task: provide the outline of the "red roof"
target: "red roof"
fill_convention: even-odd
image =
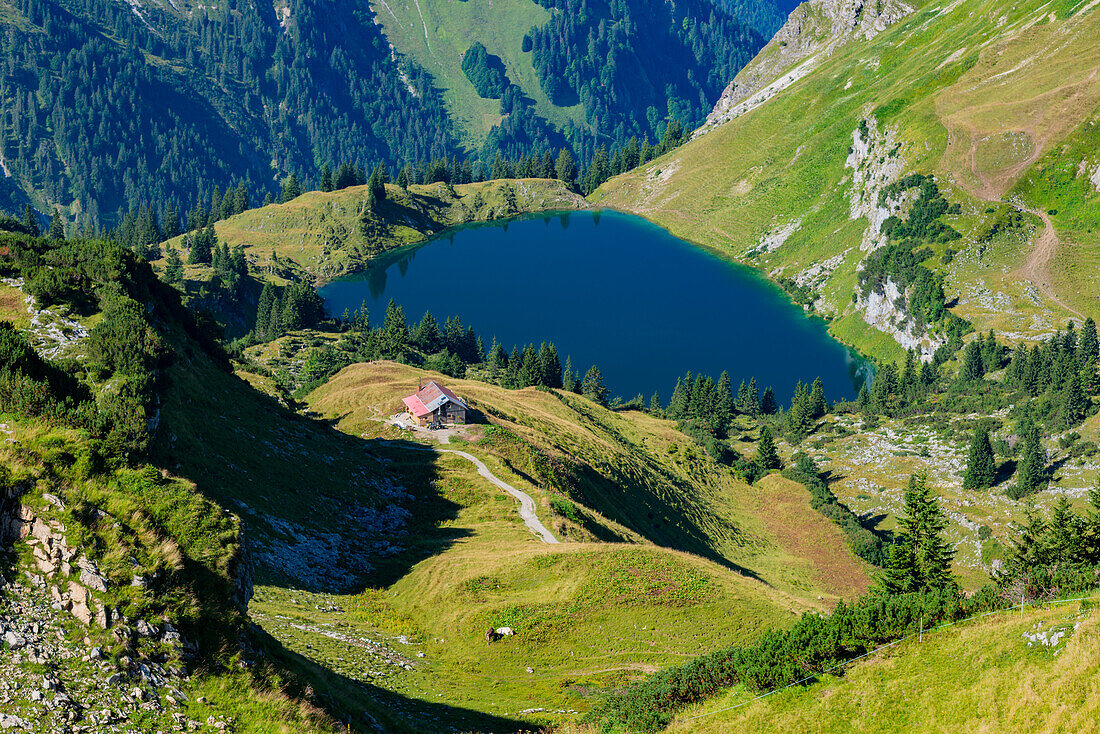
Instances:
[[[430,381],[413,395],[403,398],[403,402],[416,417],[422,417],[436,411],[449,401],[467,409],[466,403],[447,388],[434,381]]]
[[[412,414],[417,417],[424,417],[432,412],[427,409],[419,398],[415,394],[410,396],[403,398],[403,402]]]

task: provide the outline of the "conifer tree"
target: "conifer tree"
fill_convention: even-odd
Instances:
[[[749,415],[755,418],[761,413],[761,401],[755,377],[751,377],[749,382],[746,394],[746,408]]]
[[[807,436],[812,430],[814,418],[812,412],[811,394],[800,380],[796,386],[795,392],[787,417],[788,432],[797,437]]]
[[[1082,540],[1085,528],[1084,524],[1081,520],[1072,510],[1066,496],[1062,493],[1055,502],[1047,527],[1046,538],[1049,561],[1053,563],[1064,564],[1074,563],[1080,560],[1083,548]]]
[[[521,363],[519,373],[519,381],[520,387],[526,387],[539,384],[541,378],[537,350],[531,345],[527,345],[522,352]]]
[[[192,238],[192,243],[189,258],[189,263],[194,264],[206,264],[211,263],[214,245],[216,244],[216,235],[213,223],[203,229],[196,231]]]
[[[936,499],[932,497],[925,474],[913,474],[904,493],[905,509],[898,519],[898,524],[913,552],[918,583],[921,588],[936,589],[955,588],[955,582],[951,574],[951,564],[954,552],[942,535],[948,526],[948,521]]]
[[[906,594],[918,591],[919,580],[916,565],[916,561],[911,543],[904,540],[891,544],[888,557],[879,580],[879,589],[886,594]]]
[[[866,383],[861,385],[856,402],[857,406],[861,411],[866,409],[868,407],[870,400],[870,395],[867,389]]]
[[[296,173],[291,173],[283,182],[280,195],[280,203],[286,203],[300,196],[302,192]]]
[[[602,374],[598,367],[594,365],[587,371],[584,378],[582,390],[585,397],[602,406],[607,406],[609,392],[603,382]]]
[[[748,413],[747,406],[747,386],[746,381],[742,380],[737,391],[736,401],[735,404],[738,411],[742,413]]]
[[[442,345],[442,335],[436,320],[429,310],[425,312],[421,320],[417,326],[413,339],[417,346],[425,352],[431,354],[438,352]]]
[[[387,356],[401,356],[408,341],[408,328],[403,309],[391,298],[388,304],[384,318],[382,341],[383,350]]]
[[[334,188],[332,172],[328,163],[326,162],[322,167],[320,177],[320,190],[323,192],[331,192]]]
[[[980,336],[968,344],[966,349],[962,366],[960,370],[959,379],[963,381],[974,381],[979,380],[983,377],[985,370],[982,359],[981,337]]]
[[[766,388],[760,401],[760,413],[764,415],[774,415],[778,410],[778,404],[773,390],[770,386]]]
[[[576,178],[576,167],[571,153],[566,148],[562,148],[558,156],[555,167],[556,174],[557,178],[565,183],[571,189]]]
[[[1027,501],[1024,507],[1024,523],[1012,523],[1015,532],[1010,545],[1010,555],[1007,561],[1005,575],[1011,577],[1022,575],[1030,572],[1036,567],[1046,564],[1048,560],[1044,539],[1046,532],[1046,525],[1041,516],[1035,509],[1031,502]]]
[[[813,383],[811,392],[809,398],[809,412],[812,417],[816,419],[824,416],[827,409],[827,404],[823,389],[823,385],[820,377],[817,377]]]
[[[55,207],[53,210],[48,233],[49,239],[56,241],[63,241],[65,238],[65,231],[64,222],[58,209]]]
[[[575,387],[577,379],[572,366],[571,357],[567,355],[563,376],[563,390],[570,392],[575,392]]]
[[[1062,394],[1061,403],[1059,407],[1058,422],[1062,428],[1069,428],[1077,424],[1084,419],[1088,411],[1089,402],[1084,393],[1080,378],[1074,370],[1066,380],[1065,388]]]
[[[661,415],[662,411],[659,393],[655,391],[651,397],[649,403],[649,407],[648,411],[650,415],[659,417]]]
[[[669,417],[675,420],[680,420],[687,417],[690,405],[692,378],[690,371],[682,378],[678,378],[670,402],[667,413]]]
[[[182,284],[184,279],[184,269],[182,261],[176,248],[169,245],[168,250],[165,268],[165,282],[174,286],[178,286]]]
[[[974,432],[970,445],[967,464],[963,484],[964,489],[975,490],[986,489],[994,485],[996,474],[996,464],[988,429],[980,425]]]
[[[1091,362],[1095,362],[1100,354],[1100,342],[1098,342],[1097,327],[1095,322],[1092,317],[1088,317],[1085,322],[1082,328],[1077,352],[1079,361],[1083,366]]]
[[[36,212],[29,202],[25,207],[23,223],[29,235],[37,238],[40,234],[40,229]]]
[[[270,339],[270,321],[272,304],[275,299],[275,286],[269,282],[266,282],[261,291],[258,301],[254,331],[255,336],[258,341],[266,341]]]
[[[730,376],[727,371],[722,371],[716,387],[714,410],[716,431],[723,436],[728,430],[734,415],[734,401],[732,393]]]
[[[1023,446],[1021,458],[1017,466],[1016,475],[1016,484],[1011,490],[1011,496],[1015,499],[1019,499],[1042,489],[1046,485],[1045,474],[1046,470],[1045,451],[1042,445],[1040,432],[1036,425],[1029,423],[1023,427]]]
[[[758,444],[756,462],[763,470],[768,471],[782,468],[782,463],[778,453],[770,427],[766,425],[762,428]]]

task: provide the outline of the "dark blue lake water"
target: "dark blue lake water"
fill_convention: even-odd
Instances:
[[[796,382],[822,377],[829,400],[854,397],[864,378],[865,364],[827,334],[823,321],[809,318],[779,288],[754,271],[723,260],[681,240],[641,218],[608,211],[572,213],[461,228],[417,247],[384,256],[365,272],[330,284],[319,290],[334,315],[357,309],[365,299],[374,323],[379,324],[390,297],[403,307],[411,323],[430,309],[441,324],[448,315],[458,315],[490,345],[494,336],[510,351],[512,344],[555,342],[563,361],[571,355],[574,369],[581,372],[597,363],[611,392],[626,397],[658,391],[666,402],[679,375],[688,370],[716,376],[728,369],[735,389],[741,380],[755,376],[761,391],[770,384],[781,401],[788,402]]]

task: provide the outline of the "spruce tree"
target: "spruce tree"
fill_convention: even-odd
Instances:
[[[735,405],[738,411],[742,413],[748,413],[747,406],[747,384],[743,379],[738,387]]]
[[[1079,375],[1074,371],[1068,376],[1059,407],[1058,419],[1059,425],[1063,428],[1069,428],[1076,425],[1086,417],[1088,410],[1089,402],[1084,393]]]
[[[40,229],[36,212],[29,202],[25,207],[23,223],[29,235],[37,238],[40,234]]]
[[[778,410],[778,403],[775,397],[773,389],[770,386],[766,388],[760,401],[760,413],[764,415],[774,415]]]
[[[1049,560],[1044,539],[1046,532],[1046,524],[1029,500],[1024,506],[1024,523],[1012,523],[1015,533],[1010,545],[1010,554],[1006,564],[1005,577],[1015,577],[1029,573],[1037,566],[1045,565]]]
[[[975,490],[986,489],[994,485],[996,474],[996,464],[988,429],[981,426],[974,431],[970,445],[967,464],[963,484],[964,489]]]
[[[755,377],[752,377],[749,382],[746,394],[746,403],[747,413],[754,418],[758,417],[761,411],[761,401]]]
[[[728,430],[734,415],[734,402],[731,385],[731,380],[727,371],[722,371],[716,387],[714,410],[716,432],[724,436]]]
[[[265,282],[260,294],[258,301],[254,331],[257,340],[264,341],[271,339],[271,326],[270,321],[272,304],[276,298],[276,288],[271,282]]]
[[[1092,317],[1088,317],[1085,322],[1082,328],[1077,352],[1079,362],[1084,365],[1090,362],[1095,362],[1100,354],[1100,342],[1098,342],[1097,327],[1095,322]]]
[[[921,587],[931,589],[943,589],[954,588],[956,584],[951,574],[951,563],[955,554],[943,536],[949,523],[938,502],[931,494],[927,481],[927,476],[923,474],[913,474],[904,493],[905,510],[898,519],[898,524],[912,548],[918,581]]]
[[[650,399],[648,413],[653,416],[660,417],[662,412],[661,404],[659,394],[658,392],[654,392]]]
[[[55,207],[53,210],[48,233],[48,238],[55,241],[63,241],[65,238],[65,231],[64,222],[58,209]]]
[[[425,312],[415,331],[413,340],[420,349],[429,354],[433,354],[439,351],[442,345],[442,335],[436,320],[429,310]]]
[[[823,385],[820,377],[817,377],[813,383],[812,390],[809,397],[809,411],[811,416],[816,419],[824,416],[827,409],[827,404],[823,389]]]
[[[602,406],[607,407],[609,392],[603,382],[602,374],[597,366],[593,365],[587,372],[584,377],[582,390],[585,397]]]
[[[567,355],[562,381],[564,390],[570,392],[575,392],[575,386],[577,379],[572,366],[571,357]]]
[[[973,381],[980,380],[983,376],[985,371],[982,359],[980,337],[972,341],[967,345],[962,366],[960,370],[959,379],[963,381]]]
[[[567,148],[562,148],[558,156],[555,167],[556,175],[558,179],[565,183],[568,187],[572,188],[576,177],[576,166],[572,155]]]
[[[756,462],[763,470],[768,471],[782,468],[782,463],[778,453],[770,427],[766,425],[762,428],[757,447],[757,453]]]
[[[1024,443],[1020,460],[1017,466],[1016,475],[1016,483],[1009,494],[1015,499],[1020,499],[1040,490],[1046,485],[1045,475],[1046,471],[1045,451],[1042,445],[1041,436],[1038,427],[1031,423],[1027,423],[1022,430]]]
[[[688,412],[690,405],[692,378],[690,371],[682,378],[678,378],[670,402],[667,412],[668,417],[674,420],[681,420],[688,417]]]
[[[327,162],[322,166],[320,178],[320,190],[323,192],[331,192],[334,187],[331,168]]]
[[[870,395],[867,389],[866,383],[861,385],[861,386],[857,396],[856,403],[858,408],[862,411],[866,409],[870,402]]]
[[[168,250],[165,268],[165,282],[174,286],[178,286],[183,283],[184,277],[184,268],[178,252],[176,248],[169,245]]]
[[[1050,563],[1069,564],[1081,560],[1082,543],[1085,527],[1080,518],[1072,511],[1067,498],[1064,494],[1058,497],[1053,508],[1050,520],[1047,525],[1046,539]]]
[[[302,192],[296,173],[291,173],[283,182],[280,195],[280,203],[286,203],[300,196]]]
[[[905,538],[901,541],[891,544],[888,556],[879,580],[878,588],[885,594],[905,594],[919,591],[919,581],[913,547]]]
[[[388,304],[384,318],[382,338],[382,346],[387,356],[396,357],[402,355],[408,340],[408,328],[403,309],[391,298]]]

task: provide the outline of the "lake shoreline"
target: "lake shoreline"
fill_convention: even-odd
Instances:
[[[760,270],[679,237],[648,219],[612,207],[547,211],[447,228],[421,241],[387,251],[372,260],[372,266],[343,275],[318,288],[331,312],[356,309],[364,300],[371,312],[380,313],[391,296],[414,321],[426,310],[438,315],[457,314],[489,342],[494,336],[503,344],[552,341],[582,369],[597,362],[614,391],[626,397],[658,387],[667,393],[676,379],[670,370],[717,375],[726,368],[736,379],[755,377],[762,388],[770,383],[781,396],[799,379],[809,383],[819,370],[839,399],[851,398],[873,373],[873,365],[863,354],[830,334],[827,321],[794,303],[786,292]]]

